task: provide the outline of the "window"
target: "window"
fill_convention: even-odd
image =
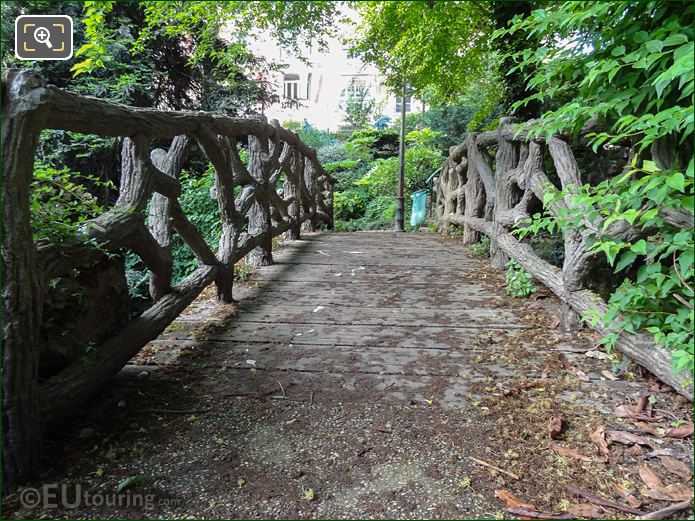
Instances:
[[[410,113],[411,109],[411,96],[406,96],[405,99],[405,111]],[[396,97],[396,101],[395,112],[400,113],[402,109],[401,103],[402,97],[398,96]]]
[[[287,74],[284,77],[283,85],[284,83],[283,95],[285,98],[292,99],[299,99],[299,74]]]

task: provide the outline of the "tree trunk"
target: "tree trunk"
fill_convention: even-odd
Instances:
[[[3,149],[2,210],[3,220],[2,257],[4,275],[2,287],[3,314],[2,412],[3,450],[2,454],[3,490],[10,490],[34,477],[39,468],[41,449],[41,418],[39,410],[38,376],[39,356],[38,339],[42,315],[42,291],[40,282],[41,274],[36,269],[36,252],[31,230],[30,189],[33,173],[35,151],[42,126],[43,106],[43,81],[34,72],[9,70],[4,76],[2,82],[2,141]]]

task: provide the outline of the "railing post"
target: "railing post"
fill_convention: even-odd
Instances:
[[[506,117],[501,119],[497,130],[498,134],[498,148],[495,159],[496,168],[494,177],[495,187],[495,205],[493,217],[493,234],[491,238],[490,259],[492,267],[503,270],[510,258],[497,244],[497,239],[501,234],[506,234],[507,230],[498,220],[499,215],[513,208],[517,202],[510,179],[510,175],[519,162],[519,146],[505,138],[505,132],[514,120]]]
[[[31,230],[30,197],[35,151],[42,126],[44,82],[38,75],[29,71],[7,70],[2,79],[2,142],[3,146],[2,213],[3,226],[2,257],[4,276],[2,291],[3,314],[2,361],[2,455],[3,489],[7,491],[31,479],[39,469],[41,449],[41,426],[38,378],[39,352],[38,341],[42,315],[42,275],[36,267],[36,250]]]
[[[291,223],[291,227],[286,233],[287,240],[299,240],[300,236],[301,224],[300,220],[301,216],[301,207],[300,203],[301,193],[300,182],[304,169],[305,157],[297,150],[293,150],[289,171],[286,175],[286,180],[284,186],[284,194],[287,199],[292,199],[288,207],[288,212]]]
[[[304,182],[307,188],[309,199],[309,206],[306,210],[310,217],[302,224],[302,230],[309,232],[313,232],[316,231],[316,215],[317,203],[316,199],[317,195],[317,191],[316,172],[314,166],[311,161],[305,159],[304,172],[303,171]]]
[[[248,170],[256,183],[256,196],[254,202],[249,211],[248,231],[249,235],[256,235],[263,234],[263,239],[261,244],[247,255],[247,260],[255,266],[265,266],[273,264],[272,249],[272,229],[270,207],[267,192],[269,188],[269,172],[267,166],[269,151],[268,139],[260,139],[253,135],[249,135],[249,159]]]

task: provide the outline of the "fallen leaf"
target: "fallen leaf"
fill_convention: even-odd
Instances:
[[[670,456],[681,459],[685,459],[689,457],[687,453],[677,451],[673,449],[668,448],[666,449],[656,449],[644,455],[645,459],[650,459],[655,457],[666,456]]]
[[[664,488],[663,484],[656,474],[646,465],[642,465],[638,470],[638,472],[642,480],[648,488],[653,489],[659,489]]]
[[[660,456],[659,458],[664,467],[672,473],[677,476],[685,482],[691,481],[692,477],[692,472],[690,468],[682,462],[670,456]]]
[[[655,436],[660,437],[664,437],[664,430],[660,428],[654,426],[642,421],[632,420],[631,422],[638,428],[646,431]]]
[[[549,435],[551,439],[556,439],[561,434],[563,427],[563,419],[561,415],[557,415],[551,419],[549,427]]]
[[[560,315],[555,315],[551,323],[551,328],[554,329],[555,329],[560,325],[561,319]]]
[[[549,377],[550,369],[550,364],[546,364],[542,372],[541,377],[542,380],[546,379]]]
[[[626,501],[633,508],[637,509],[642,506],[642,502],[635,497],[635,496],[622,486],[617,484],[613,484],[612,487],[614,492],[620,497]]]
[[[654,444],[641,437],[631,433],[624,431],[611,430],[606,432],[607,441],[617,443],[628,445],[636,444],[648,446],[653,449],[655,447]]]
[[[553,450],[562,456],[571,458],[587,462],[591,462],[592,458],[555,444],[551,444],[550,446],[552,450]]]
[[[536,506],[532,503],[527,503],[523,502],[516,497],[508,491],[503,489],[493,491],[495,496],[505,502],[506,506],[509,508],[524,508],[532,510],[536,510]]]
[[[643,456],[644,455],[644,451],[639,444],[635,444],[627,451],[627,455],[634,458],[638,458]]]
[[[616,381],[618,380],[618,376],[617,378],[613,373],[608,370],[602,370],[601,373],[603,376],[609,380]]]
[[[635,407],[633,409],[634,413],[638,414],[644,411],[645,408],[649,402],[650,395],[647,393],[643,393]]]
[[[573,368],[572,373],[581,381],[588,382],[592,380],[582,371],[576,368]]]
[[[588,503],[571,504],[567,510],[569,514],[580,517],[595,518],[599,516],[603,513],[603,509],[595,505]]]
[[[678,501],[686,501],[693,498],[693,491],[691,487],[681,484],[674,484],[659,488],[642,489],[639,493],[643,496],[649,497],[657,500],[677,502]]]
[[[665,433],[666,437],[680,438],[684,438],[689,437],[693,435],[694,429],[693,423],[688,423],[671,429]]]
[[[603,425],[599,425],[589,436],[591,440],[597,447],[600,461],[604,462],[608,461],[610,452],[607,444],[605,440],[605,429]]]

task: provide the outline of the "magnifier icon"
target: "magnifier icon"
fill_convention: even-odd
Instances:
[[[44,44],[50,49],[53,47],[50,41],[50,31],[44,27],[40,25],[34,32],[34,37],[37,42]]]

